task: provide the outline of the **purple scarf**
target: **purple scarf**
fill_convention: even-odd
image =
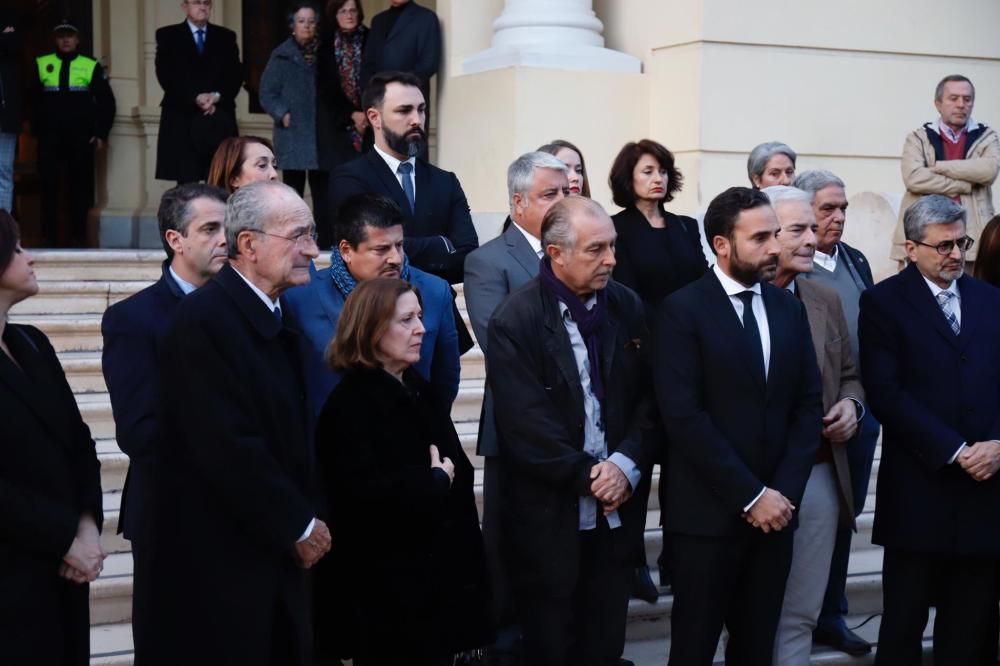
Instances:
[[[540,261],[539,276],[541,284],[559,301],[566,305],[572,319],[576,324],[586,345],[590,368],[590,378],[592,391],[595,397],[603,403],[605,396],[605,388],[603,382],[601,358],[601,331],[607,320],[607,289],[596,291],[596,302],[590,311],[573,291],[557,278],[552,270],[549,258],[545,257]]]

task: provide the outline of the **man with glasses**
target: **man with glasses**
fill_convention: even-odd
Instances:
[[[318,517],[312,482],[312,414],[307,401],[299,335],[283,310],[282,293],[309,280],[310,262],[318,256],[313,218],[307,205],[289,186],[275,182],[258,182],[241,188],[228,199],[224,222],[229,261],[212,280],[180,302],[162,344],[158,419],[163,445],[157,449],[155,471],[150,599],[153,605],[147,634],[149,663],[162,666],[190,663],[195,652],[199,664],[227,663],[256,666],[305,666],[312,662],[311,612],[305,572],[330,549],[330,531]]]
[[[863,384],[871,407],[884,429],[872,542],[884,546],[883,581],[884,606],[875,664],[882,666],[921,663],[923,636],[930,606],[935,606],[933,661],[937,664],[981,664],[996,603],[997,559],[1000,554],[1000,486],[994,477],[1000,467],[1000,292],[964,273],[966,252],[974,245],[966,229],[966,210],[946,196],[930,195],[917,200],[904,214],[905,248],[909,265],[900,273],[867,290],[861,297],[859,330]]]
[[[336,243],[331,253],[331,267],[320,270],[312,269],[312,278],[307,285],[290,290],[285,297],[289,315],[297,322],[305,338],[305,368],[309,386],[310,401],[316,414],[321,410],[328,396],[340,381],[340,375],[329,367],[325,359],[327,346],[334,337],[338,320],[345,301],[358,283],[378,277],[403,278],[419,289],[422,301],[424,332],[420,360],[413,366],[431,385],[442,405],[449,407],[457,396],[461,369],[450,289],[446,281],[411,265],[404,251],[403,215],[396,203],[381,195],[365,193],[352,196],[342,205],[334,235]]]
[[[186,17],[182,23],[160,28],[156,31],[155,67],[157,79],[164,92],[157,148],[156,178],[184,183],[205,180],[213,154],[223,139],[238,134],[235,113],[235,99],[244,81],[235,32],[208,22],[212,7],[212,0],[184,0],[181,5]]]

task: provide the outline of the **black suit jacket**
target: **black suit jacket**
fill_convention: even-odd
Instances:
[[[583,450],[585,413],[579,373],[557,300],[536,278],[512,293],[495,312],[489,324],[488,382],[494,398],[501,465],[501,511],[509,575],[514,587],[530,587],[538,594],[568,594],[576,583],[579,561],[579,497],[590,495],[590,470],[599,461]],[[607,285],[609,321],[602,333],[602,369],[606,390],[604,416],[608,454],[618,451],[633,460],[642,474],[641,486],[647,486],[655,453],[649,439],[651,401],[644,352],[648,337],[642,303],[630,289],[612,281]],[[615,551],[623,561],[634,561],[642,551],[646,504],[628,501],[618,511],[623,525],[613,533]]]
[[[415,177],[416,189],[415,212],[411,215],[408,201],[396,176],[374,149],[361,156],[337,168],[333,173],[331,191],[335,211],[350,196],[360,193],[377,193],[393,199],[404,213],[405,249],[410,262],[416,267],[448,280],[452,284],[462,282],[465,257],[478,246],[478,237],[472,222],[469,205],[455,173],[445,171],[419,158],[416,160]]]
[[[271,631],[280,623],[288,623],[295,654],[287,654],[287,664],[305,664],[311,647],[305,575],[292,558],[294,546],[317,511],[313,494],[310,410],[300,361],[299,334],[280,323],[232,267],[227,264],[213,280],[180,302],[162,343],[159,422],[163,432],[155,458],[154,534],[152,538],[151,598],[155,599],[147,642],[153,663],[169,665],[186,662],[194,645],[203,663],[233,663],[268,666]]]
[[[88,585],[75,586],[58,575],[58,569],[76,534],[79,520],[84,511],[92,513],[100,530],[103,522],[99,464],[94,445],[57,357],[47,338],[37,328],[8,323],[2,336],[21,368],[0,351],[0,457],[0,505],[4,516],[0,524],[0,586],[4,601],[0,605],[0,664],[89,664],[89,612]]]
[[[147,521],[153,481],[152,463],[156,442],[156,412],[160,404],[158,357],[171,316],[184,294],[168,272],[169,261],[164,261],[161,280],[107,309],[102,320],[103,351],[102,366],[112,405],[118,447],[129,456],[130,462],[122,497],[118,528],[130,541],[138,537],[140,527]]]
[[[862,294],[859,331],[863,383],[870,406],[883,427],[882,457],[879,470],[873,539],[874,543],[918,552],[988,554],[1000,554],[1000,482],[996,477],[977,483],[955,463],[948,463],[961,444],[1000,438],[1000,290],[966,275],[958,280],[962,312],[960,335],[955,336],[919,270],[912,264]]]
[[[366,85],[374,74],[389,70],[411,72],[421,78],[424,84],[422,88],[426,99],[430,78],[439,70],[441,50],[440,26],[436,13],[410,0],[402,9],[398,18],[388,32],[389,10],[380,13],[373,17],[369,36],[364,53],[362,73],[362,86]]]
[[[859,250],[841,241],[838,246],[846,257],[850,265],[858,274],[866,288],[871,288],[874,284],[873,276],[870,265],[863,253]]]
[[[155,68],[157,79],[164,92],[157,148],[156,178],[167,180],[204,180],[213,153],[223,139],[237,134],[235,115],[235,98],[244,82],[244,71],[240,62],[236,36],[233,31],[213,24],[207,26],[204,52],[199,55],[191,30],[186,22],[159,28],[156,32]],[[218,92],[222,96],[213,115],[205,116],[195,103],[195,98],[203,92]]]
[[[740,514],[765,486],[776,489],[798,507],[813,465],[821,435],[822,387],[805,308],[791,293],[768,284],[761,284],[770,335],[770,362],[766,383],[751,361],[753,357],[742,324],[713,270],[673,294],[662,303],[657,313],[654,373],[657,397],[670,448],[664,525],[673,532],[705,536],[728,536],[752,529]]]

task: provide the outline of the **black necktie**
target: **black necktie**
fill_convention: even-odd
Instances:
[[[752,309],[752,304],[754,293],[753,291],[748,290],[735,295],[743,302],[743,327],[752,352],[754,351],[757,358],[757,364],[761,377],[766,380],[766,374],[762,342],[757,320]]]
[[[283,321],[282,312],[279,306],[275,306],[273,312],[274,317],[276,318],[279,323],[283,325]]]
[[[196,32],[196,47],[199,54],[203,54],[205,46],[205,31],[202,29],[197,29]]]

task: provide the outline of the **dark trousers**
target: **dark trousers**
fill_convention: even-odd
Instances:
[[[633,563],[621,560],[615,553],[613,534],[602,515],[595,530],[579,531],[580,545],[579,572],[575,587],[562,595],[541,596],[537,589],[515,589],[518,615],[523,629],[523,663],[529,666],[616,666],[624,648],[630,583]]]
[[[144,666],[148,658],[146,643],[146,633],[149,627],[151,607],[148,598],[150,588],[149,563],[149,556],[142,538],[137,537],[130,540],[133,563],[132,623],[132,631],[135,666]]]
[[[820,615],[817,623],[818,627],[834,631],[845,628],[844,617],[848,612],[846,592],[846,583],[853,533],[850,528],[838,528],[834,551],[831,562],[831,569]],[[857,438],[847,445],[848,463],[852,484],[855,518],[863,512],[868,490],[874,454],[880,430],[880,424],[868,411],[862,420]]]
[[[86,229],[87,217],[94,200],[94,146],[89,143],[90,137],[70,134],[46,134],[38,138],[38,164],[40,185],[43,231],[46,245],[52,247],[84,247],[86,243]],[[59,209],[64,204],[68,215],[68,228],[60,228],[58,221]]]
[[[884,605],[875,662],[876,666],[895,666],[921,663],[922,637],[927,623],[929,606],[936,606],[933,638],[934,666],[965,666],[982,663],[982,653],[996,603],[997,568],[995,557],[983,557],[914,553],[891,547],[885,547],[882,577]]]
[[[304,196],[306,182],[308,179],[309,187],[313,202],[313,215],[319,237],[317,242],[321,250],[329,250],[335,241],[333,237],[333,223],[330,213],[329,172],[324,170],[293,170],[287,169],[282,171],[282,178],[283,182],[293,188],[300,196]]]
[[[747,530],[738,536],[708,537],[672,534],[673,596],[669,666],[712,666],[723,625],[730,634],[726,650],[726,666],[771,666],[774,641],[792,556],[793,533],[788,531],[765,533]]]
[[[484,458],[483,504],[482,528],[486,561],[490,579],[493,605],[492,612],[493,625],[497,628],[496,638],[492,649],[493,653],[514,656],[519,652],[520,629],[516,617],[510,582],[502,556],[502,543],[499,484],[500,480],[500,462],[498,457],[488,456]]]

